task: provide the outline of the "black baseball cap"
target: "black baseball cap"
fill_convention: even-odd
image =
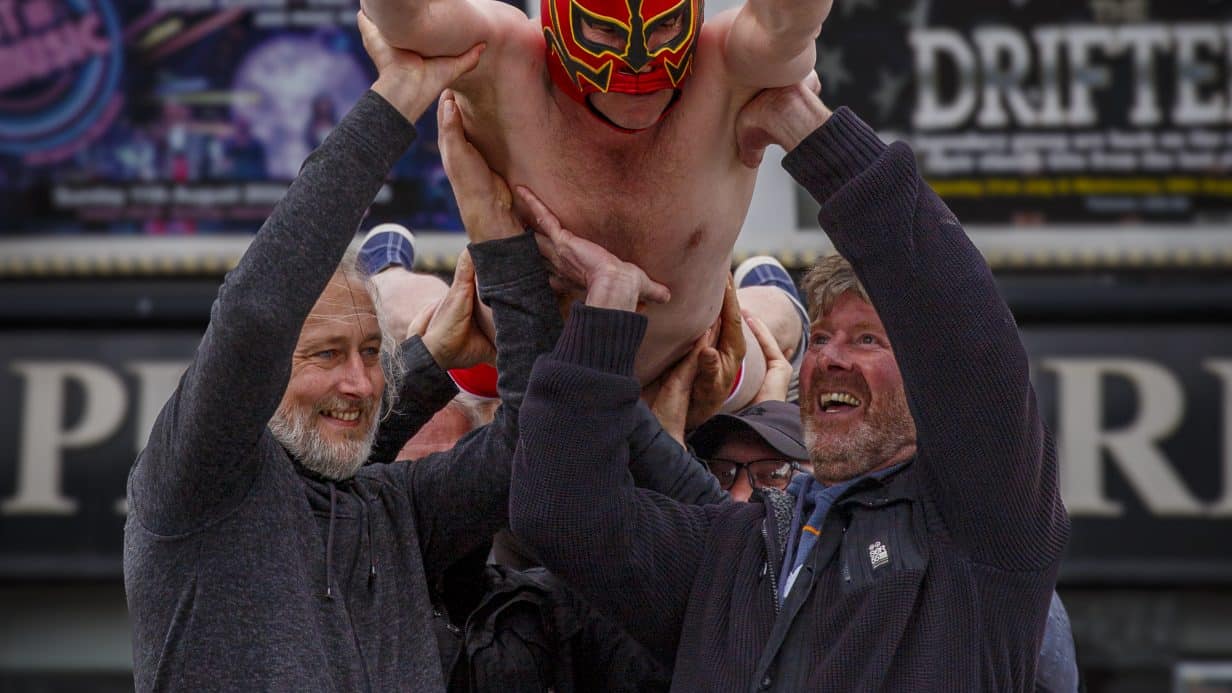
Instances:
[[[768,400],[748,406],[734,413],[716,415],[707,420],[688,437],[687,441],[701,458],[709,457],[728,437],[737,432],[746,430],[754,433],[768,445],[789,459],[808,460],[809,456],[803,440],[799,406],[783,401]]]

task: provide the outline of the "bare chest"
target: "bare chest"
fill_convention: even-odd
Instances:
[[[728,258],[748,208],[756,173],[738,163],[735,141],[734,114],[720,96],[683,98],[658,127],[636,134],[619,133],[583,111],[581,120],[562,113],[549,94],[500,109],[504,115],[471,135],[492,166],[512,184],[528,186],[553,210],[565,227],[666,280],[680,275],[681,262],[700,263],[693,271],[726,272]]]

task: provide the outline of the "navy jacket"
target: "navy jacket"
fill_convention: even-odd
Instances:
[[[581,307],[574,310],[555,349],[537,361],[521,414],[510,501],[512,526],[549,567],[674,666],[673,691],[808,690],[1012,691],[1033,689],[1041,636],[1070,525],[1058,493],[1055,449],[1040,420],[1017,327],[984,262],[948,209],[922,180],[909,147],[885,144],[853,114],[842,109],[784,159],[784,166],[822,204],[819,219],[839,251],[853,264],[890,335],[918,432],[918,453],[910,465],[881,482],[869,480],[846,491],[827,518],[805,574],[784,605],[775,598],[777,533],[791,530],[768,502],[689,507],[632,486],[624,469],[639,389],[631,367],[646,324],[638,314]]]

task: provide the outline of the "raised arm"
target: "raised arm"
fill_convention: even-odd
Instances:
[[[446,56],[459,55],[478,43],[486,44],[485,54],[478,68],[467,79],[489,74],[492,67],[501,61],[506,47],[515,45],[519,29],[526,31],[528,20],[522,11],[500,0],[361,0],[362,13],[378,28],[381,34],[391,45],[427,56]]]
[[[633,364],[647,321],[632,310],[648,296],[652,283],[640,269],[605,254],[612,261],[586,264],[586,305],[574,304],[562,335],[553,351],[536,362],[520,422],[520,435],[510,491],[510,522],[515,535],[527,542],[544,564],[581,592],[589,602],[617,620],[654,652],[674,652],[691,584],[699,567],[712,514],[730,505],[684,505],[654,492],[635,488],[629,472],[629,440],[645,413],[639,402],[640,387],[633,375]],[[567,234],[537,199],[522,190],[518,191],[536,217],[536,230],[558,243]]]
[[[532,237],[516,229],[517,235],[470,246],[479,280],[479,296],[491,308],[496,330],[498,385],[501,401],[492,422],[462,437],[453,448],[404,465],[406,480],[416,511],[416,521],[426,571],[431,575],[443,570],[486,540],[507,523],[509,468],[517,438],[517,422],[533,360],[550,349],[560,331],[559,311]],[[468,365],[464,362],[450,363],[434,353],[443,368]]]
[[[998,291],[990,270],[949,209],[919,176],[912,150],[899,142],[887,147],[868,126],[845,108],[831,115],[808,90],[797,90],[794,105],[777,104],[772,120],[786,123],[774,140],[791,150],[783,165],[822,205],[818,220],[864,284],[893,344],[920,442],[917,463],[950,535],[977,561],[1007,569],[1037,569],[1058,559],[1068,536],[1068,520],[1058,494],[1056,453],[1043,426],[1029,379],[1029,364],[1012,315]]]
[[[681,503],[705,505],[731,500],[729,494],[721,489],[717,479],[699,458],[664,430],[658,419],[644,403],[639,403],[634,427],[629,437],[629,471],[636,486],[659,493]]]
[[[169,534],[191,531],[226,512],[243,498],[256,472],[257,455],[252,454],[280,400],[288,380],[291,355],[306,316],[331,276],[389,169],[415,136],[409,120],[423,113],[446,83],[477,63],[478,50],[459,58],[425,61],[386,54],[370,49],[381,73],[376,82],[304,166],[235,269],[227,275],[211,311],[211,319],[193,361],[157,420],[148,444],[130,473],[129,506],[150,531]]]
[[[832,0],[748,0],[741,7],[716,18],[716,28],[727,31],[722,46],[723,61],[733,83],[754,88],[780,87],[798,82],[814,68],[816,56],[816,40],[831,9]]]
[[[516,443],[518,414],[533,361],[553,345],[560,330],[559,311],[533,236],[526,233],[512,211],[511,194],[502,178],[494,174],[463,133],[460,112],[451,92],[445,93],[438,110],[439,140],[443,159],[470,241],[469,254],[460,258],[459,273],[424,331],[423,344],[441,369],[465,368],[482,359],[485,339],[477,321],[476,280],[478,297],[490,308],[495,329],[498,387],[501,403],[492,422],[461,438],[454,448],[405,465],[397,465],[416,509],[417,527],[426,570],[432,577],[488,539],[506,523],[510,460]],[[474,261],[474,273],[465,270]]]

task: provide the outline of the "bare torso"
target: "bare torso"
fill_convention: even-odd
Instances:
[[[523,185],[534,191],[573,233],[596,242],[624,260],[637,264],[653,279],[671,288],[671,302],[645,308],[650,325],[637,361],[637,375],[646,384],[679,358],[714,321],[721,305],[732,250],[750,203],[756,172],[742,165],[737,156],[734,118],[753,92],[734,88],[726,82],[718,47],[723,23],[702,25],[692,76],[685,82],[678,102],[658,125],[632,135],[613,130],[553,87],[545,66],[546,55],[540,23],[521,15],[504,39],[498,55],[484,56],[491,63],[475,79],[458,86],[459,98],[468,137],[510,185]]]

